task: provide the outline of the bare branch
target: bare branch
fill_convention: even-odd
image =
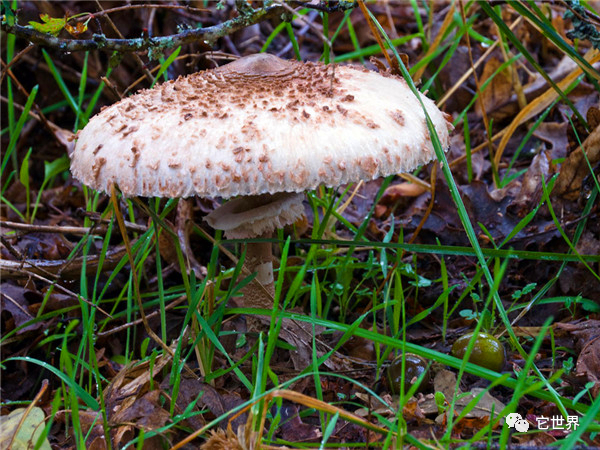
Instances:
[[[94,50],[115,51],[124,53],[147,50],[162,51],[172,48],[176,48],[181,45],[201,41],[211,45],[218,39],[254,24],[267,20],[273,19],[289,12],[279,4],[252,10],[246,15],[241,15],[220,24],[205,28],[186,30],[174,35],[159,37],[147,37],[124,39],[113,39],[96,33],[91,39],[66,39],[53,36],[49,34],[40,32],[32,28],[15,24],[2,23],[1,27],[2,31],[13,34],[17,37],[38,45],[66,52],[70,52]]]
[[[212,46],[217,39],[227,36],[239,30],[266,20],[282,17],[289,17],[289,6],[284,3],[275,3],[256,9],[244,8],[243,13],[236,17],[220,24],[204,28],[185,30],[177,34],[159,37],[146,37],[123,39],[108,38],[102,34],[94,34],[91,39],[68,39],[56,37],[36,30],[30,27],[16,24],[11,25],[3,21],[1,25],[1,30],[14,35],[31,43],[66,52],[86,51],[93,50],[116,51],[122,53],[149,50],[153,52],[160,52],[186,44],[195,42],[202,41]],[[327,12],[343,11],[355,8],[356,4],[353,0],[341,0],[332,4],[324,2],[313,3],[300,0],[292,0],[288,2],[296,6]],[[97,16],[104,15],[120,10],[149,7],[156,8],[169,6],[163,5],[130,5],[98,12],[92,15]],[[246,3],[239,1],[238,5]],[[178,5],[171,8],[180,8]],[[191,9],[187,7],[182,9]]]
[[[317,3],[307,2],[304,0],[291,0],[289,3],[294,6],[298,6],[323,12],[330,13],[348,10],[353,9],[357,6],[356,0],[341,0],[334,2],[321,1]]]

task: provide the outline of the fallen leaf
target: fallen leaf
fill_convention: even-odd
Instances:
[[[599,336],[587,343],[581,351],[577,360],[576,369],[577,375],[586,375],[589,381],[595,382],[591,390],[593,397],[596,398],[600,392],[600,336]]]
[[[545,152],[540,152],[534,156],[528,169],[523,177],[520,190],[513,203],[509,206],[508,210],[520,217],[524,217],[539,203],[542,193],[543,180],[549,180],[550,176],[550,161],[549,154]]]
[[[432,423],[434,422],[426,418],[425,413],[421,408],[417,399],[412,397],[404,406],[402,412],[404,419],[408,421],[415,421],[420,424],[421,423]]]
[[[457,379],[455,374],[453,371],[442,369],[435,374],[434,381],[434,388],[435,392],[442,392],[447,400],[451,399],[454,395]]]
[[[486,427],[489,423],[489,416],[481,416],[479,417],[464,417],[454,424],[452,432],[459,435],[476,432]]]
[[[501,111],[502,106],[510,102],[514,90],[512,84],[510,73],[505,68],[495,75],[490,81],[485,89],[481,93],[481,102],[476,102],[476,112],[481,118],[482,114],[482,105],[486,113],[501,118],[507,114]],[[492,57],[487,60],[484,66],[480,81],[481,84],[487,81],[499,68],[503,64],[497,58]]]
[[[182,413],[200,396],[198,401],[192,411],[198,411],[203,404],[207,406],[207,403],[218,394],[213,387],[205,383],[199,382],[197,378],[193,378],[187,374],[181,374],[179,382],[178,392],[176,400],[176,410]],[[202,415],[193,415],[186,420],[191,428],[198,429],[205,425]],[[170,377],[165,377],[160,386],[166,392],[171,393],[171,382]],[[219,396],[218,398],[219,402],[217,403],[222,412],[218,413],[209,407],[213,413],[217,416],[221,415],[225,411]]]
[[[45,426],[45,415],[43,409],[34,406],[27,414],[23,421],[23,417],[27,411],[26,407],[16,409],[6,416],[0,416],[0,448],[5,449],[9,448],[9,443],[13,442],[10,449],[19,450],[34,448]],[[38,448],[44,450],[50,450],[51,446],[45,437]]]
[[[367,405],[367,407],[360,408],[355,411],[356,415],[364,418],[374,414],[378,414],[387,417],[394,417],[396,413],[386,405],[393,405],[393,397],[389,394],[383,394],[381,397],[385,404],[378,399],[368,394],[360,392],[356,392],[355,394],[357,398]]]
[[[301,442],[319,438],[321,434],[320,430],[315,426],[304,422],[301,420],[298,409],[295,405],[289,404],[283,404],[280,410],[282,424],[281,425],[281,438],[290,442]]]
[[[170,414],[159,403],[161,390],[152,390],[141,397],[136,399],[130,404],[122,404],[120,408],[112,414],[109,414],[109,420],[111,424],[126,423],[133,423],[148,430],[155,430],[165,425],[169,419]]]
[[[600,320],[591,319],[573,323],[557,323],[553,326],[558,338],[567,334],[575,338],[574,347],[579,354],[576,367],[576,375],[586,376],[588,380],[594,382],[594,385],[591,392],[594,397],[597,397],[600,392]]]
[[[17,328],[31,321],[35,318],[29,310],[29,303],[25,297],[26,289],[11,283],[2,283],[0,291],[0,311],[9,313],[12,317],[13,321],[13,327],[5,325],[3,332],[9,331],[12,329]],[[20,334],[29,331],[38,329],[43,326],[43,322],[37,322],[25,326],[17,332]]]
[[[566,157],[567,148],[569,147],[568,136],[567,138],[568,123],[564,122],[560,123],[556,122],[542,122],[533,132],[533,136],[543,141],[547,144],[548,151],[551,159],[557,159]]]
[[[86,446],[87,450],[104,450],[108,448],[106,444],[104,436],[96,436],[91,442],[91,443]]]
[[[486,418],[487,420],[485,424],[489,423],[493,411],[494,418],[504,409],[505,405],[483,388],[473,388],[470,392],[459,395],[454,404],[455,405],[454,412],[460,414],[467,406],[474,399],[481,395],[474,406],[468,412],[465,417],[466,419],[473,418]],[[446,412],[436,418],[436,423],[447,423],[447,416],[448,412]],[[504,424],[504,419],[500,419],[500,423]],[[471,425],[476,426],[475,421]]]
[[[95,411],[87,410],[89,411],[80,410],[78,414],[78,418],[81,429],[86,436],[86,449],[95,446],[100,449],[106,448],[104,437],[104,432],[103,421],[100,413]],[[68,411],[60,410],[54,415],[54,423],[67,424],[71,422],[70,414]]]
[[[112,430],[111,437],[116,449],[117,448],[121,448],[135,437],[135,430],[133,426],[130,425],[118,426],[113,432]]]
[[[560,196],[568,200],[576,200],[580,195],[583,179],[590,174],[590,169],[587,162],[593,167],[600,159],[600,124],[594,130],[577,149],[570,154],[562,165],[560,172],[553,191],[553,196]]]

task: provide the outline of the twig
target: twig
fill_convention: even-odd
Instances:
[[[281,3],[280,5],[292,14],[301,22],[312,29],[322,40],[324,42],[332,49],[332,44],[328,37],[326,37],[320,29],[310,21],[305,18],[301,15],[295,10],[285,3]]]
[[[126,11],[136,9],[174,9],[185,10],[188,12],[205,12],[209,10],[205,9],[202,9],[191,7],[187,5],[173,5],[151,4],[131,4],[124,6],[116,7],[104,10],[97,12],[91,13],[95,18],[99,17],[117,12]],[[84,18],[79,18],[78,21],[86,20],[85,16]]]
[[[144,321],[140,318],[131,322],[128,322],[122,325],[110,329],[106,331],[99,332],[96,334],[97,338],[103,338],[110,335],[123,331],[133,326],[138,325]],[[173,301],[165,306],[164,310],[167,311],[182,303],[187,300],[187,297],[184,295]],[[147,320],[152,318],[160,314],[161,310],[157,310],[145,316]]]
[[[0,84],[2,84],[7,73],[8,69],[18,61],[25,55],[34,48],[32,45],[28,45],[16,55],[6,64],[4,66],[0,72]]]
[[[191,53],[181,55],[175,58],[175,61],[179,61],[188,58],[196,57],[200,57],[205,55],[210,54],[211,58],[215,58],[219,57],[227,60],[231,59],[230,55],[221,52],[215,51],[216,52],[209,51],[211,52]],[[142,76],[137,79],[124,90],[122,96],[117,93],[121,99],[137,85],[145,79],[145,76]],[[159,64],[151,69],[149,69],[152,74],[160,69],[160,65]],[[107,81],[108,80],[103,79],[106,85]]]
[[[155,80],[153,76],[150,71],[146,68],[144,63],[139,56],[135,53],[133,53],[133,57],[138,65],[152,84]],[[107,15],[106,20],[116,34],[119,38],[124,39],[122,34],[112,20]],[[102,12],[102,6],[99,0],[96,0],[96,4]]]
[[[19,260],[23,259],[23,257],[21,253],[16,249],[14,247],[7,238],[7,237],[2,234],[0,234],[0,243],[5,246],[5,247],[8,251],[15,259]]]
[[[347,1],[346,2],[340,1],[332,5],[330,5],[328,1],[322,1],[316,4],[314,3],[309,3],[306,1],[297,0],[297,1],[292,0],[288,2],[292,5],[299,6],[309,9],[313,9],[318,11],[330,13],[337,12],[341,12],[352,9],[356,8],[356,0],[351,2]]]
[[[66,148],[68,154],[71,154],[74,144],[73,139],[74,135],[71,131],[61,128],[44,117],[30,110],[29,109],[29,114],[32,118],[46,125],[57,141]],[[22,112],[25,108],[16,102],[10,102],[5,96],[0,96],[0,101],[7,104],[11,104]]]
[[[52,260],[32,259],[28,259],[17,261],[0,259],[0,278],[7,279],[11,279],[26,278],[32,276],[32,274],[67,278],[72,277],[76,277],[80,275],[84,262],[88,271],[93,271],[97,270],[100,260],[99,255],[89,255],[71,259]],[[110,271],[116,267],[126,253],[124,248],[121,246],[107,252],[102,267],[103,271]]]
[[[124,52],[132,52],[146,50],[164,50],[178,47],[185,44],[203,41],[211,45],[218,39],[249,26],[263,21],[277,18],[287,10],[280,5],[274,5],[253,10],[247,15],[239,16],[214,26],[204,28],[185,30],[180,33],[168,36],[119,39],[108,38],[102,34],[94,34],[91,39],[66,39],[53,36],[49,34],[40,32],[32,28],[15,24],[2,23],[0,30],[13,34],[17,37],[38,45],[66,52],[97,50]]]
[[[587,18],[582,16],[577,10],[572,7],[569,1],[565,1],[563,0],[562,2],[564,6],[570,10],[578,19],[584,22],[588,22],[588,23],[592,21],[597,22],[595,23],[600,24],[600,16],[599,16],[595,14],[590,10],[586,10]]]
[[[100,235],[106,233],[107,226],[105,225],[90,227],[58,226],[29,224],[7,221],[0,221],[0,228],[3,227],[28,232],[56,233],[69,234],[80,236],[84,236],[90,234]],[[125,222],[125,225],[128,230],[142,233],[146,231],[148,227],[130,222]]]
[[[112,315],[102,309],[100,306],[93,303],[85,298],[79,294],[77,294],[54,281],[48,279],[42,276],[37,273],[28,271],[20,268],[14,268],[11,267],[7,268],[7,272],[3,272],[0,277],[4,278],[7,277],[7,273],[13,271],[24,274],[28,277],[35,278],[41,281],[45,282],[68,295],[82,300],[91,307],[96,309],[103,314],[112,319],[113,317]],[[0,269],[4,270],[6,267],[2,267],[6,261],[4,260],[0,260]],[[14,260],[9,262],[14,263]]]
[[[0,62],[5,71],[13,81],[17,87],[20,92],[27,98],[29,97],[30,93],[23,86],[8,67],[8,66],[2,59]],[[36,110],[41,122],[47,127],[50,132],[55,133],[55,130],[50,126],[48,121],[42,111],[40,107],[34,101],[33,106]]]

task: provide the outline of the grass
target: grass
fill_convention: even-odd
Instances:
[[[52,411],[66,410],[63,426],[77,448],[85,448],[95,425],[102,425],[105,441],[110,442],[112,394],[124,386],[125,380],[108,376],[106,359],[98,359],[98,343],[119,326],[123,349],[110,357],[126,373],[144,376],[137,386],[149,391],[159,390],[170,420],[161,426],[141,429],[122,448],[140,447],[154,436],[176,436],[181,447],[182,436],[207,438],[207,433],[239,412],[247,412],[246,438],[268,445],[335,448],[335,432],[344,420],[384,436],[378,445],[388,449],[406,444],[421,448],[466,446],[479,442],[497,443],[503,449],[514,437],[500,419],[513,412],[524,412],[523,405],[538,400],[555,405],[562,417],[579,416],[579,428],[555,442],[561,448],[571,448],[600,433],[600,397],[593,398],[588,384],[577,396],[564,389],[565,368],[557,364],[549,370],[537,366],[536,356],[549,339],[555,356],[553,318],[547,318],[530,341],[521,336],[515,318],[548,304],[563,304],[571,310],[573,319],[599,312],[597,303],[585,297],[553,295],[553,288],[566,268],[579,263],[598,281],[599,255],[581,255],[576,248],[588,228],[599,187],[595,181],[581,207],[581,218],[573,231],[567,231],[553,204],[554,177],[543,181],[542,194],[538,203],[499,244],[484,224],[472,224],[453,170],[429,121],[434,148],[469,245],[449,245],[441,235],[437,244],[409,243],[392,223],[382,239],[374,240],[367,230],[377,204],[393,177],[384,180],[363,221],[355,226],[344,216],[343,195],[334,189],[320,189],[306,196],[314,217],[310,238],[281,234],[270,242],[280,246],[274,309],[260,312],[271,316],[269,333],[260,334],[243,356],[228,354],[221,340],[234,335],[240,349],[249,337],[224,327],[238,315],[257,315],[260,311],[226,307],[246,281],[236,284],[244,260],[242,241],[223,242],[219,233],[209,236],[203,228],[195,227],[195,238],[207,245],[206,276],[200,280],[188,270],[184,254],[167,221],[178,203],[173,200],[127,200],[114,193],[107,198],[84,187],[86,235],[74,245],[66,260],[84,256],[73,305],[51,309],[46,306],[61,284],[46,277],[35,281],[47,288],[36,317],[3,335],[0,342],[7,349],[19,342],[20,331],[36,324],[52,324],[27,353],[35,356],[8,356],[2,361],[3,371],[24,363],[38,378],[33,385],[39,387],[44,377],[53,379]],[[534,2],[495,5],[451,2],[438,39],[427,28],[434,19],[433,7],[416,1],[411,2],[417,32],[391,40],[376,14],[371,16],[374,34],[378,32],[412,89],[414,75],[435,99],[442,97],[440,73],[456,59],[456,51],[467,42],[493,45],[494,37],[481,35],[470,26],[486,17],[497,27],[507,58],[489,79],[483,82],[462,111],[456,111],[454,125],[465,138],[468,181],[473,181],[473,156],[484,148],[470,148],[471,131],[483,125],[471,115],[480,97],[503,70],[527,64],[548,82],[548,90],[503,128],[493,123],[483,124],[496,151],[484,156],[492,165],[492,180],[500,187],[524,176],[522,149],[536,128],[560,105],[570,109],[576,122],[588,126],[569,95],[583,81],[597,85],[598,76],[591,64],[599,58],[591,51],[583,55],[580,42],[567,43],[541,8]],[[411,352],[456,371],[455,397],[437,399],[448,420],[436,440],[417,437],[402,411],[409,405],[412,392],[403,392],[394,401],[350,375],[331,369],[344,345],[359,338],[372,344],[377,358],[368,366],[381,379],[389,354]],[[20,140],[35,103],[42,101],[38,85],[28,91],[22,112],[17,118],[14,81],[7,77],[2,89],[7,99],[7,144],[2,160],[2,206],[10,209],[25,223],[36,223],[43,191],[60,184],[67,175],[65,157],[44,162],[44,180],[32,183],[32,157],[43,152],[44,142],[24,150]],[[408,340],[408,327],[426,323],[435,314],[444,341],[459,312],[472,320],[472,329],[501,335],[513,358],[519,355],[525,363],[501,374]],[[502,19],[502,8],[511,8],[539,31],[545,40],[578,65],[566,83],[555,82],[537,58]],[[94,90],[88,88],[89,54],[84,57],[78,86],[65,81],[48,51],[41,52],[62,98],[60,103],[69,108],[74,132],[86,125],[102,96],[104,81]],[[175,401],[185,391],[189,367],[198,367],[208,388],[223,379],[234,380],[244,394],[242,402],[224,414],[209,414],[200,394],[182,408]],[[306,343],[312,360],[305,369],[289,378],[271,363],[277,351],[294,346],[279,338],[285,320],[292,319],[312,332]],[[380,45],[361,45],[353,19],[361,16],[347,12],[335,27],[332,14],[322,13],[323,29],[333,46],[344,35],[354,50],[333,56],[333,61],[362,61],[382,53]],[[318,422],[323,437],[310,444],[284,442],[275,435],[287,418],[269,405],[282,405],[283,400],[304,406],[304,420]],[[524,250],[517,240],[543,211],[548,211],[566,251]],[[489,393],[500,392],[510,401],[468,436],[456,432],[463,418]],[[353,394],[333,403],[325,385],[338,382],[367,393],[390,413],[371,411],[368,422],[352,414],[364,403]],[[558,263],[554,275],[513,289],[507,278],[518,262]],[[300,59],[303,44],[294,25],[281,24],[266,39],[261,49],[268,52],[277,39],[287,39],[295,56]],[[476,377],[489,381],[484,390],[464,407],[457,407],[460,386]],[[501,174],[499,169],[508,140],[523,123],[532,123]],[[411,40],[420,40],[425,56],[406,67],[397,50]],[[179,278],[162,278],[168,263],[158,256],[165,242],[173,246]],[[5,197],[8,188],[19,178],[28,198],[24,212]],[[467,258],[473,266],[459,281],[450,274],[449,258]],[[167,75],[170,64],[185,57],[179,48],[159,63],[156,80]],[[433,304],[414,312],[408,307],[422,298],[427,289],[441,293]],[[106,272],[110,249],[116,241],[125,243],[126,253]],[[317,337],[321,332],[342,336],[333,348],[321,349]],[[125,220],[135,222],[140,217],[149,218],[146,232],[126,232]],[[7,64],[15,55],[15,42],[9,35],[6,45]],[[305,379],[312,395],[294,391],[294,384]],[[52,428],[55,417],[52,413],[38,442],[42,443]],[[204,425],[195,431],[188,425],[193,417],[203,417]],[[106,227],[98,234],[93,217],[106,220]],[[96,270],[85,261],[99,250]],[[422,269],[424,260],[440,264],[437,270]],[[174,316],[181,331],[170,341]],[[323,42],[322,59],[331,58],[329,45]],[[88,424],[85,412],[100,413]],[[24,403],[3,401],[3,407],[10,408]],[[60,104],[38,105],[48,112]],[[488,247],[482,247],[481,234],[487,235]],[[522,435],[535,436],[533,429]]]

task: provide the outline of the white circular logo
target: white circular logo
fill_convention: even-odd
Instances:
[[[514,428],[515,424],[517,421],[522,419],[521,415],[518,413],[510,413],[506,418],[505,420],[508,426],[512,428],[513,426]]]
[[[520,432],[524,432],[528,431],[529,427],[529,423],[525,420],[523,419],[519,419],[514,424],[516,431]]]

